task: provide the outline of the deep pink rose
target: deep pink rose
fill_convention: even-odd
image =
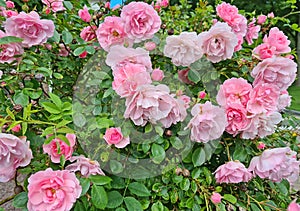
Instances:
[[[206,96],[206,95],[205,91],[200,91],[198,95],[198,96],[200,99],[204,99]]]
[[[1,48],[0,55],[0,63],[11,63],[14,61],[20,61],[21,57],[17,58],[14,56],[19,56],[23,54],[24,52],[23,47],[22,49],[21,43],[10,43],[6,44],[0,45],[0,50]],[[0,30],[0,38],[7,36],[4,32]]]
[[[92,40],[96,38],[96,34],[97,26],[93,25],[94,26],[88,26],[84,28],[83,29],[80,34],[80,37],[87,42]]]
[[[157,68],[153,70],[151,74],[151,78],[155,81],[162,81],[164,77],[164,72],[158,68]]]
[[[290,41],[289,41],[287,36],[281,31],[276,27],[272,28],[271,29],[269,32],[269,35],[264,37],[263,42],[268,44],[276,48],[276,53],[278,54],[285,53],[289,53],[291,50],[290,46],[289,48]]]
[[[122,10],[120,17],[123,19],[124,23],[125,31],[128,35],[128,37],[136,43],[140,42],[147,39],[151,39],[158,30],[160,29],[161,21],[160,17],[152,6],[146,3],[142,2],[132,2],[123,7]]]
[[[253,55],[257,58],[261,60],[262,60],[273,57],[275,54],[276,48],[273,46],[268,45],[270,44],[263,43],[259,45],[253,49]]]
[[[281,91],[278,102],[277,109],[280,111],[291,105],[291,97],[288,92],[287,90],[283,90],[285,91]]]
[[[101,170],[100,165],[97,161],[88,159],[82,155],[78,156],[74,156],[70,158],[70,162],[74,162],[74,163],[70,164],[71,165],[66,166],[65,170],[70,170],[68,171],[75,172],[80,171],[81,175],[84,177],[88,177],[91,175],[105,175],[103,171]],[[73,161],[77,161],[75,162]]]
[[[63,154],[66,160],[70,159],[74,150],[74,147],[76,142],[76,138],[75,134],[66,134],[66,137],[70,143],[70,146],[68,146],[65,142],[58,138],[54,138],[49,144],[45,144],[43,145],[43,149],[44,153],[46,153],[51,157],[51,161],[54,163],[60,163],[60,158]]]
[[[278,88],[282,91],[286,90],[293,82],[295,80],[296,76],[297,69],[297,65],[294,61],[284,57],[273,57],[264,60],[261,62],[256,66],[254,68],[251,73],[251,76],[255,78],[253,85],[256,86],[257,84],[266,83],[271,83],[277,85]]]
[[[172,59],[172,63],[176,65],[177,66],[188,66],[198,60],[202,57],[203,53],[201,46],[201,41],[199,37],[197,36],[196,32],[183,32],[179,35],[175,35],[169,36],[166,39],[166,44],[164,48],[164,55]]]
[[[245,38],[249,45],[252,45],[253,43],[253,39],[257,39],[258,37],[258,32],[260,31],[261,27],[257,25],[255,25],[255,18],[253,21],[248,24],[248,26],[246,36]]]
[[[151,51],[155,49],[156,47],[156,43],[154,42],[146,42],[144,45],[145,49],[149,51]]]
[[[226,22],[231,22],[238,13],[238,8],[235,6],[228,3],[223,2],[222,4],[217,5],[216,10],[217,11],[217,15]]]
[[[23,39],[22,43],[24,47],[29,47],[42,44],[46,42],[48,38],[50,38],[53,36],[55,27],[53,21],[40,19],[39,14],[34,11],[27,13],[29,14],[22,12],[16,16],[15,16],[8,18],[4,24],[6,33],[8,35],[19,37]]]
[[[63,1],[65,0],[42,0],[42,4],[43,3],[50,9],[54,12],[62,11],[66,10],[66,9],[63,4]]]
[[[292,201],[289,205],[287,209],[287,211],[300,211],[300,205],[296,203],[296,199]]]
[[[79,10],[78,13],[78,15],[81,19],[82,20],[86,22],[90,22],[92,18],[89,12],[87,7],[85,5],[84,8]]]
[[[238,42],[237,36],[232,32],[230,27],[225,23],[221,23],[219,22],[212,26],[208,32],[203,32],[199,34],[199,38],[201,43],[201,47],[203,52],[206,56],[208,60],[214,63],[218,62],[222,60],[229,59],[233,56],[234,49]]]
[[[10,1],[9,1],[4,2],[6,3],[6,8],[11,9],[15,7],[14,2]]]
[[[106,129],[105,135],[103,137],[109,146],[110,145],[115,145],[115,147],[119,148],[123,148],[130,144],[130,138],[128,137],[124,137],[121,131],[121,128],[117,127],[119,128],[110,128]]]
[[[218,193],[214,192],[213,193],[211,197],[211,201],[215,204],[217,204],[221,203],[222,196]]]
[[[261,25],[266,22],[267,18],[267,16],[265,15],[259,15],[257,18],[257,24],[260,24]]]
[[[11,134],[1,133],[0,134],[0,182],[7,182],[15,176],[16,170],[19,167],[23,167],[28,165],[33,157],[31,149],[29,147],[29,142],[26,141],[26,137],[21,137],[19,138]]]
[[[19,124],[15,126],[11,129],[11,130],[16,133],[20,132],[21,128],[21,125]]]
[[[218,167],[216,171],[214,172],[217,184],[218,183],[234,183],[247,182],[252,178],[252,174],[248,171],[244,165],[238,161],[230,161]]]
[[[259,142],[259,144],[257,146],[258,149],[264,149],[266,145],[262,142]]]
[[[197,104],[192,108],[191,113],[193,117],[190,121],[187,127],[191,129],[191,133],[190,138],[193,141],[206,143],[209,141],[214,140],[220,138],[223,133],[224,132],[227,125],[226,115],[224,109],[221,108],[217,106],[212,105],[208,100],[205,104]]]
[[[79,55],[79,58],[86,58],[87,54],[87,51],[85,51]]]
[[[61,170],[53,171],[50,167],[44,171],[40,171],[30,176],[28,180],[28,201],[27,206],[28,210],[33,211],[49,210],[62,211],[70,211],[73,205],[80,196],[82,189],[79,182],[74,173],[72,173],[67,170]]]
[[[16,11],[9,10],[5,10],[4,12],[3,10],[3,16],[7,18],[14,17],[12,16],[17,16],[19,13]]]

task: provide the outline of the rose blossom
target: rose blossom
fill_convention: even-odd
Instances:
[[[261,25],[264,23],[265,23],[266,19],[267,21],[267,16],[265,15],[259,15],[257,18],[257,23]]]
[[[155,49],[156,47],[156,43],[154,42],[146,42],[144,45],[145,49],[149,51],[151,51]]]
[[[241,35],[237,35],[238,43],[235,47],[234,50],[234,52],[236,52],[242,49],[242,45],[244,41],[243,36]]]
[[[6,20],[4,24],[6,33],[7,35],[19,37],[23,39],[22,43],[24,47],[30,47],[35,45],[39,45],[44,43],[48,40],[47,39],[53,36],[55,27],[53,21],[40,19],[39,14],[34,11],[27,13],[29,14],[22,12],[16,16],[11,17]]]
[[[40,171],[30,176],[28,180],[28,201],[27,206],[28,210],[33,211],[47,210],[64,211],[70,211],[77,198],[79,198],[82,190],[79,180],[76,178],[75,174],[70,172],[66,170],[60,170],[54,171],[50,168],[43,171]]]
[[[273,57],[273,55],[275,55],[276,48],[273,46],[268,45],[270,44],[263,43],[259,45],[253,49],[253,55],[257,58],[261,60],[262,60]]]
[[[276,53],[278,54],[285,53],[289,53],[291,50],[290,46],[289,48],[290,40],[289,42],[287,35],[286,37],[282,31],[281,31],[276,27],[270,29],[268,37],[266,34],[263,40],[263,42],[268,44],[276,48]]]
[[[198,95],[198,96],[200,99],[204,99],[206,96],[206,95],[205,91],[200,91]]]
[[[21,125],[19,124],[15,126],[11,129],[11,130],[16,133],[20,132],[21,128]]]
[[[269,18],[274,18],[275,17],[273,12],[270,13],[266,16]]]
[[[206,143],[209,141],[217,139],[222,135],[227,125],[227,122],[225,112],[223,109],[217,106],[212,105],[208,100],[205,104],[197,104],[192,108],[191,113],[193,117],[187,126],[189,128],[191,128],[191,134],[190,139],[193,141]]]
[[[162,81],[162,80],[164,77],[164,72],[158,68],[157,68],[153,70],[151,74],[151,78],[155,81]]]
[[[291,105],[291,97],[288,92],[287,90],[283,90],[285,91],[281,91],[278,101],[277,109],[280,111]]]
[[[0,182],[7,182],[15,176],[16,170],[19,167],[23,167],[28,165],[33,157],[31,149],[29,147],[29,142],[26,141],[26,137],[21,137],[19,138],[11,134],[1,133],[0,134]]]
[[[247,182],[252,178],[252,174],[248,171],[244,165],[238,161],[230,161],[218,167],[216,171],[214,172],[217,184],[218,183],[234,183]]]
[[[4,11],[3,12],[3,16],[7,18],[14,17],[12,16],[16,16],[19,14],[17,13],[19,12],[10,10],[6,10]]]
[[[125,5],[122,9],[121,15],[120,16],[124,22],[125,31],[128,35],[128,37],[136,43],[140,42],[147,39],[151,39],[158,30],[160,29],[161,21],[160,17],[152,6],[146,3],[142,2],[132,2],[127,5]]]
[[[63,57],[67,57],[69,54],[69,52],[63,44],[59,44],[59,49],[60,47],[59,52],[59,54],[58,55]]]
[[[260,31],[261,27],[256,25],[255,24],[255,19],[253,19],[253,21],[248,24],[248,30],[247,28],[246,38],[245,38],[249,45],[252,45],[253,43],[253,39],[257,39],[258,37],[258,32]]]
[[[289,205],[287,209],[287,211],[300,211],[300,205],[296,203],[296,199],[292,201]]]
[[[92,18],[89,12],[87,7],[85,5],[82,10],[81,8],[78,12],[78,15],[81,19],[82,20],[86,22],[90,22]]]
[[[199,38],[196,33],[197,32],[183,32],[179,35],[175,35],[169,36],[166,39],[166,44],[164,48],[164,55],[172,59],[172,63],[176,65],[177,66],[188,66],[201,58],[203,54],[201,47],[201,43]]]
[[[253,85],[256,86],[257,84],[266,83],[271,83],[277,85],[277,86],[281,91],[285,90],[292,84],[296,77],[297,65],[294,61],[284,57],[273,57],[264,60],[256,65],[252,71],[251,76],[255,78]]]
[[[62,11],[66,10],[66,9],[63,4],[63,1],[65,0],[42,0],[42,4],[43,2],[47,7],[48,8],[52,10],[54,12]]]
[[[9,1],[4,2],[6,3],[6,8],[11,9],[15,7],[14,2],[10,1]]]
[[[214,192],[213,193],[211,197],[211,201],[215,204],[217,204],[221,203],[222,196],[218,193]]]
[[[1,48],[0,55],[0,63],[11,63],[14,61],[20,61],[21,58],[17,58],[14,56],[21,55],[24,53],[23,47],[22,49],[21,43],[9,43],[7,44],[0,45],[0,50]],[[0,30],[0,38],[7,36],[4,32]]]
[[[259,142],[258,146],[256,147],[259,149],[264,149],[265,148],[265,144],[263,142]]]
[[[92,40],[96,38],[96,34],[97,26],[93,25],[94,26],[88,26],[82,29],[81,34],[80,32],[80,37],[87,42]]]
[[[231,22],[227,22],[228,25],[232,28],[233,32],[237,35],[245,36],[247,32],[247,19],[242,15],[239,14],[235,16]]]
[[[228,22],[232,21],[235,16],[238,15],[238,8],[235,6],[228,3],[223,2],[222,4],[217,5],[216,9],[217,13],[218,16],[226,22]]]
[[[70,143],[70,146],[68,146],[65,142],[58,138],[54,138],[49,144],[45,144],[43,145],[43,149],[44,153],[46,153],[51,156],[51,161],[54,163],[60,163],[60,158],[63,154],[66,160],[67,160],[71,157],[74,150],[74,147],[76,142],[76,138],[75,134],[66,134],[66,137]]]
[[[236,35],[232,32],[231,33],[231,28],[225,23],[221,23],[219,22],[212,26],[208,32],[203,32],[198,35],[201,42],[201,47],[208,60],[214,63],[218,62],[222,60],[229,59],[233,56],[234,49],[238,42]]]
[[[76,161],[76,162],[66,166],[65,170],[70,170],[68,171],[75,172],[80,171],[81,175],[84,177],[88,177],[91,175],[105,175],[103,171],[100,169],[100,165],[97,161],[88,159],[82,155],[78,156],[74,156],[70,158],[70,162],[72,162]]]
[[[180,99],[184,102],[184,106],[186,109],[190,107],[190,103],[191,101],[190,97],[185,95],[181,95],[180,97],[179,95],[179,99]]]
[[[106,129],[105,135],[103,137],[109,146],[110,145],[115,145],[115,147],[119,148],[123,148],[130,144],[130,138],[128,137],[124,137],[121,131],[121,128],[119,127],[115,128],[110,128]]]

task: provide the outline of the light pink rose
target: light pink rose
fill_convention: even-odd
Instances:
[[[160,29],[161,21],[160,17],[152,6],[146,3],[142,2],[132,2],[123,7],[122,10],[120,17],[123,19],[124,23],[125,31],[128,35],[128,37],[136,43],[140,42],[147,39],[151,39],[158,30]]]
[[[142,85],[151,84],[152,82],[150,75],[144,66],[140,64],[126,63],[128,64],[115,68],[113,72],[114,80],[112,83],[112,87],[120,97],[127,97],[134,94],[138,87]]]
[[[105,135],[103,137],[109,146],[110,145],[115,145],[115,147],[119,148],[123,148],[130,144],[130,138],[128,137],[124,137],[121,131],[121,128],[117,127],[119,128],[110,128],[106,129]]]
[[[87,42],[88,42],[96,38],[96,34],[97,26],[93,25],[94,26],[88,26],[84,28],[83,29],[80,34],[80,37]]]
[[[172,63],[176,65],[177,66],[188,66],[198,60],[203,56],[203,52],[201,46],[201,41],[199,37],[197,36],[196,32],[183,32],[179,35],[175,35],[169,36],[166,39],[166,44],[164,48],[164,55],[172,59]]]
[[[270,13],[266,16],[269,18],[274,18],[275,17],[273,12]]]
[[[45,144],[43,145],[43,149],[44,153],[47,153],[50,157],[52,162],[55,163],[60,163],[60,158],[63,154],[66,160],[70,159],[74,150],[74,147],[76,142],[76,138],[75,134],[66,134],[66,137],[70,143],[70,146],[68,146],[65,142],[58,138],[54,138],[49,144]]]
[[[264,60],[261,62],[256,66],[254,68],[251,73],[251,76],[255,78],[253,85],[256,86],[257,84],[266,83],[271,83],[277,85],[278,88],[282,91],[286,90],[293,82],[295,80],[296,76],[297,69],[297,65],[294,61],[284,57],[273,57]]]
[[[268,45],[270,44],[263,43],[259,45],[253,49],[253,55],[257,58],[261,60],[262,60],[273,57],[275,54],[276,48],[273,46]]]
[[[218,193],[214,192],[213,193],[211,197],[211,201],[215,204],[217,204],[221,203],[222,196]]]
[[[54,171],[50,168],[43,171],[40,171],[30,176],[28,180],[28,201],[27,206],[28,210],[33,211],[49,210],[62,211],[70,211],[77,198],[79,198],[82,190],[82,188],[79,181],[76,177],[74,173],[72,173],[67,170],[60,170]]]
[[[43,3],[50,9],[54,12],[57,12],[66,10],[66,9],[63,4],[63,1],[65,0],[42,0],[42,4]]]
[[[100,165],[97,161],[93,160],[89,160],[91,159],[85,157],[82,155],[78,156],[74,156],[70,158],[70,162],[74,162],[74,163],[71,164],[65,167],[65,170],[70,170],[68,171],[75,172],[80,171],[81,175],[84,177],[88,177],[91,175],[105,175],[103,171],[101,170]],[[73,161],[77,161],[75,162]]]
[[[266,22],[267,18],[267,16],[265,15],[259,15],[257,18],[257,23],[261,25]]]
[[[291,105],[291,97],[288,92],[287,90],[283,90],[285,91],[281,91],[278,102],[277,109],[280,111]]]
[[[106,64],[112,68],[113,70],[118,66],[123,65],[127,63],[140,64],[145,66],[148,72],[152,72],[152,66],[151,59],[149,55],[149,52],[144,49],[140,48],[135,48],[137,49],[131,48],[127,48],[123,46],[119,45],[116,45],[111,47],[109,52],[106,58]]]
[[[11,63],[14,61],[20,61],[21,57],[17,58],[14,56],[22,55],[24,52],[23,47],[22,49],[21,43],[10,43],[6,44],[0,45],[0,50],[1,48],[0,55],[0,63]],[[0,38],[7,36],[4,32],[0,30]]]
[[[19,13],[16,11],[8,10],[4,10],[3,12],[3,16],[7,18],[14,17],[12,16],[17,16]]]
[[[292,201],[289,205],[287,209],[287,211],[300,211],[300,205],[296,203],[296,199]]]
[[[252,174],[248,171],[244,165],[238,161],[230,161],[218,167],[216,171],[214,172],[217,184],[218,183],[234,183],[247,182],[252,178]]]
[[[222,4],[217,5],[216,10],[217,11],[217,15],[226,22],[231,22],[238,13],[238,8],[235,6],[228,3],[223,2]]]
[[[234,50],[234,52],[236,52],[242,49],[242,45],[244,42],[243,36],[241,35],[237,35],[238,43],[235,47]]]
[[[151,51],[155,49],[156,47],[156,43],[154,42],[146,42],[144,45],[145,49],[149,51]]]
[[[276,53],[278,54],[285,53],[289,53],[291,50],[290,46],[289,48],[290,41],[289,41],[287,36],[281,31],[276,27],[274,27],[269,31],[269,35],[267,36],[266,34],[263,40],[263,42],[268,44],[276,48]]]
[[[230,104],[236,104],[234,103],[240,104],[244,106],[246,106],[249,100],[249,95],[252,89],[252,85],[248,83],[245,79],[241,78],[231,78],[224,81],[224,82],[220,87],[220,88],[216,97],[218,104],[224,107],[227,105],[230,106]]]
[[[16,133],[20,132],[21,128],[21,125],[19,124],[15,126],[11,129],[11,130]]]
[[[189,80],[188,75],[188,73],[190,69],[189,68],[185,68],[187,69],[178,70],[178,79],[182,82],[188,84],[194,84],[193,82]]]
[[[220,138],[223,133],[224,132],[227,125],[226,115],[224,109],[221,108],[217,106],[212,105],[208,100],[205,104],[197,104],[192,108],[191,113],[193,117],[190,121],[187,127],[191,129],[191,133],[190,138],[193,141],[206,143],[209,141],[214,140]]]
[[[293,55],[289,54],[284,57],[287,58],[288,58],[292,60],[295,58]]]
[[[219,22],[212,26],[208,32],[203,32],[199,34],[199,38],[201,42],[201,47],[203,52],[206,56],[208,60],[214,63],[218,62],[222,60],[229,59],[233,56],[234,49],[238,42],[237,36],[232,32],[231,33],[231,28],[225,23],[221,23]]]
[[[179,95],[179,99],[180,99],[184,102],[184,106],[186,109],[190,107],[191,98],[190,97],[185,95],[181,95],[180,97]]]
[[[235,34],[238,35],[245,36],[247,32],[247,19],[242,15],[239,14],[235,16],[232,21],[226,23],[232,28],[232,29]]]
[[[89,12],[87,7],[85,5],[82,10],[81,8],[78,12],[78,15],[81,19],[82,20],[86,22],[90,22],[92,18]]]
[[[157,68],[153,70],[151,74],[151,78],[155,81],[162,81],[162,80],[164,77],[164,72],[158,68]]]
[[[19,167],[23,167],[28,165],[33,157],[32,152],[29,146],[29,142],[26,141],[26,137],[21,137],[19,138],[11,134],[1,133],[0,134],[0,182],[7,182],[15,176],[16,170]]]
[[[6,3],[6,8],[11,9],[15,7],[14,2],[10,1],[9,1],[4,2]]]
[[[164,85],[152,86],[154,85],[145,85],[138,88],[135,94],[131,96],[126,99],[126,109],[124,115],[125,118],[129,118],[133,121],[135,125],[140,126],[145,126],[148,121],[156,125],[159,121],[165,128],[169,128],[171,125],[184,120],[187,114],[184,106],[184,102],[180,99],[176,99],[170,95],[170,91],[168,87]]]
[[[283,179],[287,179],[291,184],[296,181],[299,177],[299,166],[300,162],[296,160],[296,152],[292,151],[289,147],[282,148],[267,149],[259,156],[253,157],[250,163],[248,170],[253,171],[253,175],[257,175],[261,178],[267,178],[274,182],[279,182]]]
[[[8,35],[19,37],[23,39],[22,43],[24,47],[29,47],[42,44],[46,42],[48,38],[50,38],[53,36],[55,27],[53,21],[40,19],[39,14],[34,11],[27,13],[29,14],[22,12],[16,16],[11,17],[6,20],[4,24],[6,33]]]
[[[260,31],[261,27],[257,25],[255,25],[255,19],[253,19],[253,21],[248,24],[248,26],[246,36],[245,38],[249,45],[252,45],[253,43],[253,39],[257,39],[259,35],[258,32]]]

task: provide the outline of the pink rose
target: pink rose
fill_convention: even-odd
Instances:
[[[218,193],[214,192],[213,193],[211,197],[211,201],[215,204],[217,204],[221,203],[222,196]]]
[[[110,9],[110,2],[106,2],[104,6],[105,8]]]
[[[7,182],[15,176],[16,170],[19,167],[23,167],[28,165],[33,157],[32,152],[29,146],[29,142],[26,142],[26,137],[21,137],[19,138],[13,135],[4,133],[0,133],[0,182]]]
[[[67,57],[69,54],[69,52],[63,44],[59,44],[59,49],[60,47],[59,52],[59,54],[58,55],[63,57]]]
[[[28,201],[27,206],[28,210],[33,211],[47,210],[64,211],[70,211],[73,205],[80,196],[82,189],[79,182],[74,173],[72,173],[66,170],[60,170],[54,171],[50,168],[43,171],[40,171],[30,176],[28,180]]]
[[[290,46],[289,48],[290,40],[289,42],[287,35],[286,37],[282,31],[281,31],[276,27],[272,28],[271,29],[269,32],[269,36],[265,35],[263,42],[268,44],[271,46],[276,48],[276,54],[287,53],[289,53],[291,50]]]
[[[217,106],[212,105],[208,100],[205,104],[197,104],[192,108],[191,113],[193,117],[190,121],[187,127],[191,128],[191,132],[190,139],[193,141],[206,143],[209,141],[214,140],[220,138],[224,131],[225,131],[225,127],[227,126],[227,122],[225,112],[223,109]]]
[[[130,138],[128,137],[123,137],[123,135],[121,131],[121,128],[117,127],[119,128],[110,128],[106,129],[105,135],[103,137],[109,146],[110,145],[115,145],[115,147],[119,148],[123,148],[130,144]]]
[[[178,79],[182,82],[188,84],[194,84],[193,82],[189,80],[188,75],[188,73],[190,69],[189,68],[185,68],[187,69],[178,70]]]
[[[289,54],[284,57],[287,58],[288,58],[292,60],[295,58],[293,55]]]
[[[263,142],[259,142],[258,146],[256,147],[259,149],[264,149],[265,148],[265,144]]]
[[[145,49],[149,51],[151,51],[155,49],[156,47],[156,43],[154,42],[146,42],[144,45]]]
[[[242,15],[239,14],[235,16],[232,21],[226,23],[232,28],[232,29],[235,34],[238,35],[245,36],[247,32],[247,19]]]
[[[229,22],[233,20],[236,15],[238,15],[238,9],[237,7],[232,5],[228,3],[223,2],[222,4],[217,5],[216,9],[217,13],[218,16],[226,22]]]
[[[261,25],[266,22],[267,18],[267,16],[265,15],[259,15],[257,18],[257,23]]]
[[[169,0],[157,0],[156,3],[158,5],[161,7],[167,7],[169,4]]]
[[[9,1],[4,2],[6,3],[6,8],[11,9],[15,7],[14,2],[10,1]]]
[[[292,201],[289,205],[287,209],[287,211],[300,211],[300,205],[296,203],[296,199]]]
[[[70,159],[73,153],[75,144],[76,142],[76,138],[75,134],[66,134],[66,137],[70,143],[70,146],[68,146],[65,142],[58,138],[54,138],[49,144],[45,144],[43,145],[43,149],[44,153],[46,153],[51,157],[51,161],[54,163],[60,163],[60,158],[63,154],[66,160],[68,160]]]
[[[299,177],[299,166],[300,162],[296,160],[296,152],[292,151],[289,147],[282,148],[267,149],[259,156],[253,157],[250,163],[248,170],[253,172],[253,174],[258,176],[261,178],[267,178],[274,182],[279,182],[283,179],[287,179],[291,184],[296,181]]]
[[[48,8],[52,10],[53,12],[57,12],[66,10],[66,9],[63,4],[63,1],[65,0],[42,0],[42,4],[43,2],[47,7]]]
[[[169,36],[166,39],[166,44],[164,48],[164,55],[172,59],[172,63],[176,65],[177,66],[188,66],[201,58],[203,54],[201,47],[201,43],[199,38],[196,33],[197,32],[183,32],[179,35],[175,35]]]
[[[21,125],[19,124],[15,126],[11,129],[11,130],[16,133],[18,133],[21,129]]]
[[[9,35],[19,37],[23,39],[22,43],[24,47],[29,47],[42,44],[46,42],[48,38],[50,38],[53,36],[55,27],[53,21],[49,20],[41,20],[38,14],[34,11],[31,12],[27,14],[23,12],[22,12],[16,16],[15,16],[8,18],[4,24],[7,35]]]
[[[78,156],[74,156],[70,158],[70,162],[72,162],[76,161],[76,162],[66,166],[65,170],[70,170],[68,171],[75,172],[80,171],[81,175],[84,177],[88,177],[91,175],[105,175],[103,171],[100,169],[100,165],[97,161],[88,159],[82,155]]]
[[[256,66],[254,68],[251,73],[251,76],[255,78],[253,85],[256,86],[257,84],[266,83],[270,83],[276,85],[282,91],[286,90],[293,82],[295,80],[296,76],[297,69],[297,65],[294,61],[287,58],[281,57],[273,57],[264,60],[261,62]]]
[[[230,161],[218,167],[216,171],[214,172],[217,184],[218,183],[234,183],[247,182],[252,178],[252,174],[248,171],[244,165],[238,161]]]
[[[89,12],[87,7],[85,5],[84,8],[79,10],[78,13],[78,15],[81,19],[82,20],[86,22],[90,22],[92,17],[91,16]]]
[[[237,35],[238,43],[235,47],[234,50],[234,52],[236,52],[242,49],[242,45],[244,41],[243,36],[241,35]]]
[[[212,26],[208,32],[203,32],[199,34],[199,38],[201,43],[201,47],[203,52],[207,57],[208,60],[214,63],[218,62],[222,60],[229,59],[233,56],[234,49],[237,44],[238,44],[238,40],[236,36],[232,31],[231,33],[231,28],[225,23],[221,23],[219,22]]]
[[[262,60],[273,57],[275,54],[276,48],[273,46],[268,45],[270,44],[263,43],[259,45],[253,49],[253,55],[257,58],[261,60]]]
[[[185,95],[181,95],[180,97],[179,95],[179,99],[180,99],[184,102],[184,106],[186,109],[190,107],[190,103],[191,101],[190,97]]]
[[[157,68],[153,70],[151,74],[151,78],[155,81],[162,81],[162,80],[164,77],[164,72],[158,68]]]
[[[161,21],[160,17],[152,6],[146,3],[142,2],[132,2],[123,7],[122,10],[120,17],[123,19],[124,23],[125,31],[128,35],[128,37],[136,43],[140,42],[147,39],[151,39],[158,30],[160,29]]]
[[[116,68],[113,72],[114,80],[112,83],[112,87],[120,97],[127,97],[134,94],[138,87],[142,85],[150,84],[152,83],[150,75],[144,66],[140,64],[139,64],[128,63],[124,65]]]
[[[14,17],[12,16],[16,16],[19,14],[17,13],[19,12],[10,10],[6,10],[4,11],[3,12],[3,16],[7,18]]]
[[[275,17],[273,12],[270,13],[266,16],[269,18],[274,18]]]
[[[283,90],[285,91],[281,91],[278,102],[277,109],[280,111],[291,105],[291,97],[288,92],[287,90]]]
[[[206,96],[206,95],[205,91],[200,91],[198,95],[198,96],[200,99],[204,99]]]
[[[258,32],[260,31],[261,27],[256,25],[255,24],[255,19],[253,19],[253,21],[248,24],[248,30],[247,28],[246,38],[245,38],[249,45],[252,45],[253,43],[253,39],[257,39],[258,37]]]
[[[21,55],[24,53],[23,47],[22,49],[21,43],[7,43],[9,44],[5,44],[1,45],[0,58],[0,63],[11,63],[14,61],[20,61],[21,57],[17,58],[14,56]],[[4,32],[0,30],[0,38],[7,36]]]
[[[97,26],[93,25],[94,26],[88,26],[84,28],[83,29],[80,34],[80,37],[87,42],[88,42],[96,38],[96,34]]]

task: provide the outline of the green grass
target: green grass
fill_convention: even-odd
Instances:
[[[300,86],[291,86],[288,90],[289,93],[292,97],[292,101],[291,106],[287,109],[290,109],[300,111]]]

